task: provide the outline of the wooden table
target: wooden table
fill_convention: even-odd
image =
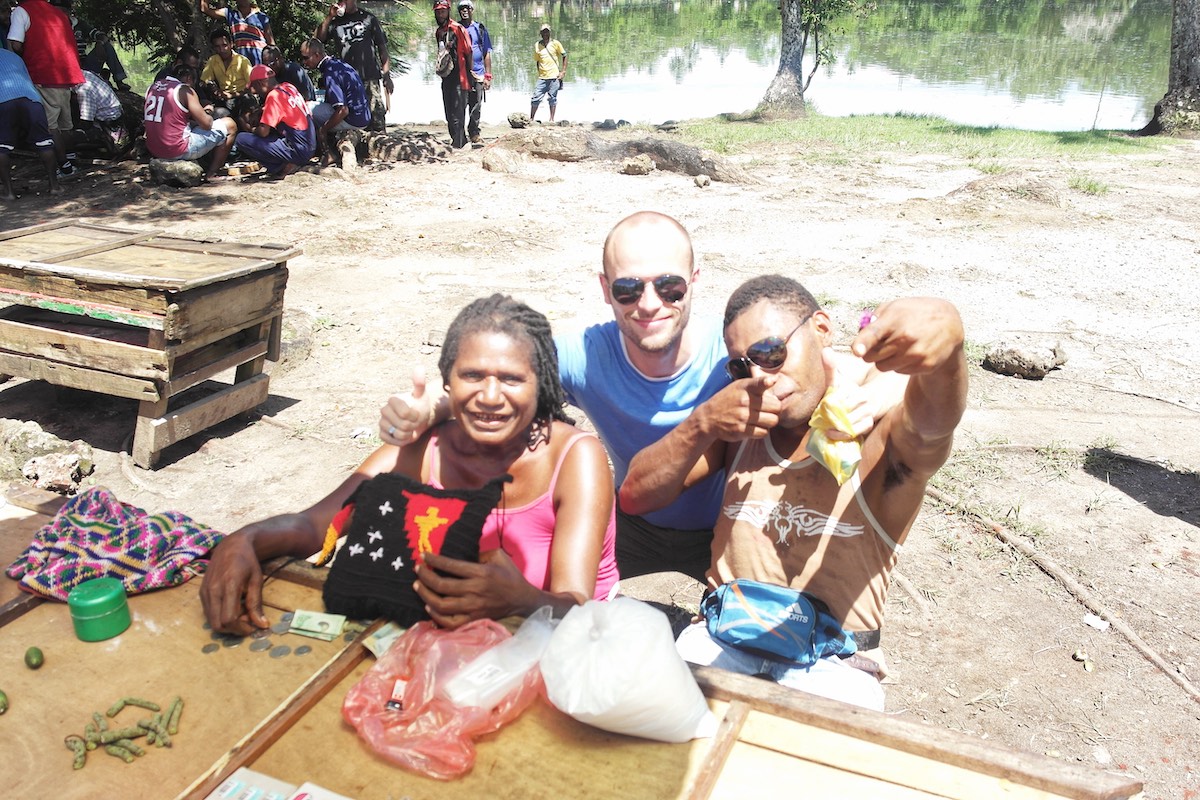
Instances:
[[[47,663],[40,671],[0,668],[13,707],[0,721],[0,763],[5,764],[3,792],[13,797],[206,797],[241,765],[293,784],[309,781],[358,800],[410,797],[414,800],[629,798],[711,798],[849,796],[885,800],[1009,798],[1013,800],[1129,800],[1140,796],[1141,784],[1133,779],[1035,754],[1022,753],[912,720],[897,718],[785,689],[760,680],[706,668],[692,669],[720,724],[716,737],[682,744],[655,743],[600,731],[575,721],[540,700],[507,727],[478,741],[475,768],[460,780],[443,782],[406,772],[373,755],[340,716],[344,694],[373,663],[359,640],[324,643],[288,635],[271,637],[287,645],[311,644],[313,653],[274,659],[249,649],[249,641],[202,655],[212,637],[203,627],[195,583],[130,599],[133,627],[109,642],[85,643],[75,640],[64,604],[14,601],[0,617],[0,664],[19,664],[24,648],[34,643],[44,649]],[[163,699],[180,693],[188,704],[172,750],[154,750],[129,765],[93,750],[83,771],[74,773],[62,736],[82,729],[90,714],[123,695],[136,693]],[[321,571],[294,564],[278,570],[263,590],[272,621],[286,608],[320,608]],[[33,493],[19,493],[9,499],[46,510]],[[16,527],[0,527],[0,546]]]
[[[71,220],[0,232],[0,377],[13,375],[140,401],[133,441],[133,459],[138,465],[152,468],[164,448],[262,403],[268,395],[269,377],[263,373],[264,360],[278,360],[288,259],[301,252],[295,247],[190,240],[163,235],[161,231],[118,228]],[[233,369],[232,384],[219,384],[210,379]]]

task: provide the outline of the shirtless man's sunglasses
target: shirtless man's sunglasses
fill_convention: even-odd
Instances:
[[[725,369],[731,379],[738,380],[751,377],[751,366],[757,366],[766,371],[771,372],[779,370],[787,359],[787,344],[795,333],[806,324],[816,310],[809,312],[785,338],[771,336],[753,343],[746,350],[746,356],[738,358],[731,358],[727,361]]]

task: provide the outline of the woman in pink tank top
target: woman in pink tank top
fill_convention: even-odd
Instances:
[[[206,614],[214,630],[244,634],[267,625],[261,610],[259,560],[285,554],[306,556],[321,549],[323,534],[362,481],[386,472],[399,473],[445,489],[474,489],[506,474],[512,477],[483,530],[479,564],[426,553],[416,587],[433,620],[444,627],[457,627],[474,619],[524,615],[549,604],[558,616],[589,599],[608,599],[616,590],[614,486],[601,442],[569,424],[549,323],[543,315],[511,298],[497,294],[474,302],[461,311],[448,329],[439,364],[453,418],[406,446],[380,446],[331,494],[300,514],[282,515],[246,527],[228,536],[214,551],[201,592]]]

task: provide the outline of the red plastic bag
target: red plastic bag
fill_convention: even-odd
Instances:
[[[454,630],[443,630],[428,620],[413,625],[348,692],[342,707],[343,717],[377,754],[400,766],[431,777],[446,780],[458,777],[471,770],[475,759],[474,738],[496,730],[522,713],[541,692],[540,671],[532,669],[522,683],[491,709],[456,706],[439,691],[458,669],[485,651],[511,637],[506,628],[491,620],[478,620]]]

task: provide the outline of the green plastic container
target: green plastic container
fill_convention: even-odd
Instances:
[[[68,595],[68,604],[77,637],[83,641],[101,641],[117,636],[130,626],[131,620],[125,590],[120,580],[106,577],[90,580],[77,585]]]

